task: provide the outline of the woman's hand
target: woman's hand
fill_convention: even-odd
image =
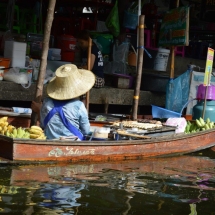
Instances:
[[[38,103],[34,101],[32,101],[31,106],[32,111],[37,113],[38,115],[40,112],[40,110],[42,105],[41,101],[40,103]]]

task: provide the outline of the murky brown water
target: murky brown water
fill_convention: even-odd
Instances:
[[[170,158],[150,159],[139,161],[131,161],[119,163],[109,163],[103,164],[93,163],[89,164],[45,165],[8,166],[4,165],[0,165],[0,214],[24,214],[28,215],[39,214],[58,214],[65,215],[69,214],[88,215],[104,215],[108,214],[113,215],[147,215],[151,214],[160,215],[211,215],[215,214],[215,159],[215,152],[208,150],[203,152],[185,156]]]

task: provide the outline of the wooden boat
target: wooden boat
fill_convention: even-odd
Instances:
[[[215,146],[210,149],[215,152]]]
[[[189,134],[180,134],[166,135],[162,137],[151,137],[150,139],[132,140],[108,141],[86,141],[52,140],[17,139],[13,139],[5,136],[0,135],[0,157],[2,157],[14,161],[49,162],[47,161],[62,162],[104,162],[109,161],[132,160],[139,160],[144,158],[153,157],[172,156],[185,154],[205,149],[215,145],[215,128],[210,130],[202,131],[197,133]]]

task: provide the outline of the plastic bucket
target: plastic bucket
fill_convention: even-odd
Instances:
[[[66,51],[75,51],[76,43],[76,39],[71,35],[62,35],[58,37],[58,48],[59,48],[63,51],[61,52]]]
[[[75,57],[75,52],[71,51],[66,51],[68,52],[62,52],[61,55],[61,59],[62,61],[73,62]]]
[[[167,66],[168,62],[169,54],[170,54],[170,50],[168,49],[159,48],[155,59],[154,62],[154,70],[161,71],[166,71]]]
[[[125,10],[124,13],[123,25],[125,28],[132,29],[136,29],[136,28],[138,24],[138,15],[136,14],[131,13]]]
[[[179,113],[163,108],[153,105],[151,105],[152,107],[152,114],[153,118],[159,118],[161,119],[166,118],[164,119],[171,118],[177,118],[181,117],[181,113]]]

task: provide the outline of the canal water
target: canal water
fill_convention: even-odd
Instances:
[[[168,158],[149,159],[138,161],[129,161],[117,163],[65,164],[67,165],[56,165],[52,164],[42,165],[0,165],[0,214],[35,215],[45,214],[50,215],[67,215],[71,214],[78,215],[162,215],[215,215],[215,153],[210,150],[206,150],[199,153],[183,156]]]

